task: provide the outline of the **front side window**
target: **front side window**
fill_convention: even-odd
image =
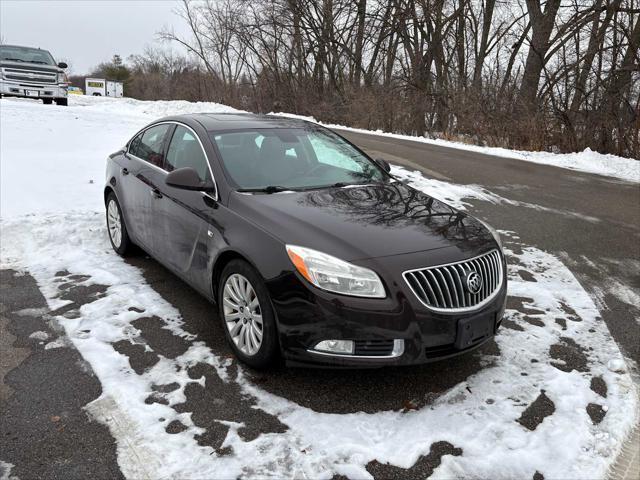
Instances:
[[[378,166],[348,143],[328,130],[310,127],[295,129],[286,128],[278,129],[261,129],[226,132],[212,132],[211,136],[220,153],[225,170],[239,189],[260,189],[268,187],[281,187],[291,189],[303,189],[327,187],[338,184],[351,185],[387,181],[387,177]]]
[[[210,179],[209,169],[205,155],[194,133],[182,126],[177,126],[173,135],[167,153],[166,168],[169,172],[179,168],[190,167],[196,171],[202,181]]]
[[[48,51],[34,48],[16,46],[2,45],[0,48],[0,60],[11,61],[26,63],[32,63],[48,65],[55,65],[54,59]]]
[[[129,147],[129,153],[156,166],[163,168],[164,161],[163,150],[165,136],[170,127],[170,124],[161,124],[147,129],[132,140]]]

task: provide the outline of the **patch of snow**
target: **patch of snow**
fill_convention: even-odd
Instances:
[[[46,350],[60,348],[68,346],[68,343],[65,337],[60,337],[48,343],[47,343],[44,348]]]
[[[481,146],[451,141],[384,132],[380,130],[375,131],[319,122],[312,117],[298,115],[280,112],[272,112],[271,115],[275,115],[292,118],[296,118],[316,123],[332,129],[337,129],[359,133],[393,138],[476,152],[482,154],[503,157],[563,168],[571,170],[600,175],[636,183],[640,182],[640,160],[631,158],[626,158],[610,154],[603,154],[595,152],[588,148],[581,152],[567,153],[558,153],[514,150],[496,147]]]
[[[34,339],[40,341],[44,341],[48,339],[49,337],[48,333],[47,333],[43,331],[36,331],[29,335],[29,338]]]
[[[13,469],[14,465],[10,463],[0,460],[0,480],[19,480],[18,476],[11,475],[11,470]]]

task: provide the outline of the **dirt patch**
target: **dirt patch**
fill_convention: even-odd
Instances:
[[[574,370],[581,372],[585,372],[589,371],[587,365],[587,358],[582,347],[576,343],[573,339],[566,337],[561,337],[561,341],[558,343],[551,346],[549,352],[552,359],[557,360],[551,362],[552,365],[560,370],[567,372]]]
[[[367,464],[366,469],[370,473],[376,478],[382,478],[398,480],[412,480],[416,478],[426,478],[432,475],[434,471],[440,464],[444,455],[460,456],[463,452],[461,448],[457,448],[448,442],[444,441],[436,442],[431,445],[429,454],[421,456],[411,468],[407,469],[388,464],[383,464],[375,460]]]
[[[529,430],[534,431],[541,422],[548,416],[552,415],[555,411],[555,404],[546,395],[543,389],[540,394],[524,411],[521,416],[517,421],[519,423]]]

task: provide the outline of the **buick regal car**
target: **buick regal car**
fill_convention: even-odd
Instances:
[[[160,119],[135,134],[123,149],[109,156],[104,194],[107,229],[113,249],[122,256],[137,245],[211,301],[218,311],[210,316],[220,321],[231,349],[242,362],[261,369],[282,357],[288,364],[357,367],[418,364],[469,352],[491,338],[501,323],[506,297],[506,266],[498,234],[490,226],[394,178],[386,161],[374,160],[335,132],[306,121],[247,114],[191,114]]]

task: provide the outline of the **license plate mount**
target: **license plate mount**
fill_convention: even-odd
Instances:
[[[458,321],[455,347],[460,350],[468,348],[493,335],[495,328],[495,313],[490,313],[462,319]]]
[[[39,92],[36,90],[25,90],[25,95],[29,97],[37,97],[39,96]]]

